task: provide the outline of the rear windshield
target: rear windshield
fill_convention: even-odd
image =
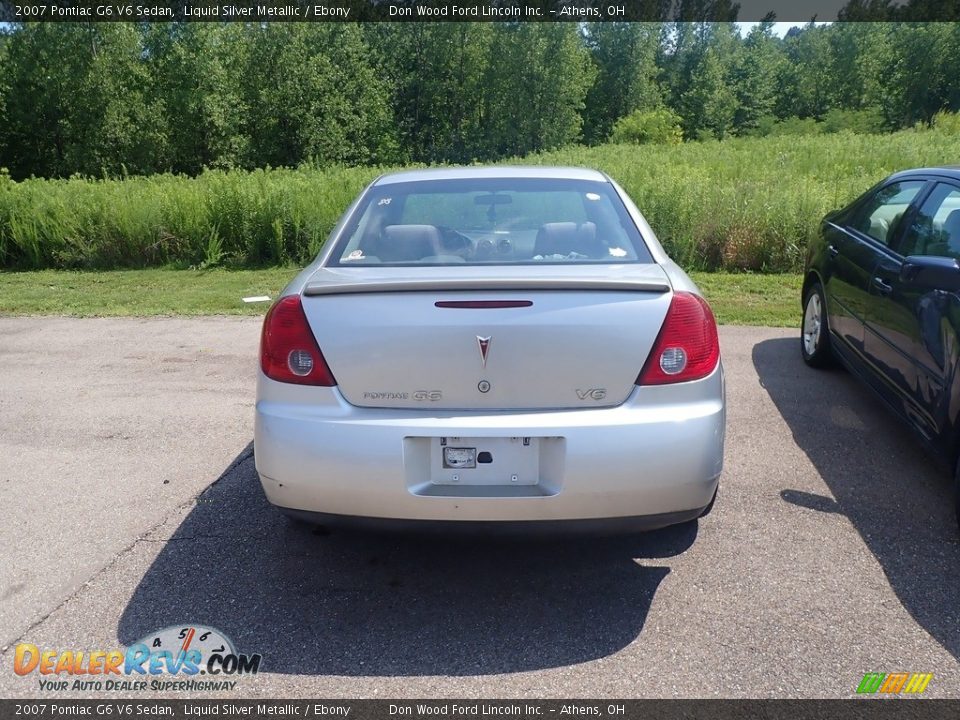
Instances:
[[[605,182],[559,179],[500,178],[423,181],[392,183],[372,188],[349,222],[331,258],[334,265],[561,264],[580,263],[648,263],[653,261],[638,231],[612,186]]]

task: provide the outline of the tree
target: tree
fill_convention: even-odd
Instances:
[[[391,162],[396,154],[387,88],[368,61],[369,52],[356,26],[344,24],[316,24],[278,23],[254,28],[244,85],[244,101],[249,110],[246,119],[246,132],[251,139],[248,162],[253,166],[276,165],[294,165],[310,159],[325,163],[361,164]]]
[[[831,84],[837,73],[834,63],[826,28],[818,27],[812,21],[802,29],[793,29],[785,38],[784,47],[788,62],[782,66],[778,90],[777,114],[781,117],[795,116],[820,118],[832,107],[835,92]]]
[[[163,155],[165,139],[161,123],[162,107],[148,93],[148,79],[140,60],[141,49],[136,26],[118,23],[41,23],[16,26],[7,48],[7,68],[4,92],[4,160],[15,178],[31,175],[62,176],[78,172],[88,174],[129,172],[148,173],[156,170],[156,158]]]
[[[684,140],[680,123],[682,119],[669,109],[663,107],[650,111],[636,111],[622,118],[615,123],[610,139],[611,143],[626,144],[679,144]]]
[[[484,81],[492,26],[487,23],[376,23],[366,26],[366,37],[376,55],[377,74],[384,77],[388,86],[399,132],[400,143],[406,149],[405,158],[420,161],[450,161],[467,162],[483,154],[481,136]]]
[[[765,21],[753,27],[743,42],[742,50],[734,63],[732,73],[732,81],[737,101],[737,106],[733,120],[733,125],[738,133],[750,132],[758,128],[762,118],[771,116],[775,109],[777,94],[777,79],[785,62],[779,41],[772,34],[773,21]]]
[[[242,24],[174,23],[148,25],[144,31],[145,59],[151,79],[152,96],[163,103],[165,124],[168,137],[168,167],[180,172],[197,173],[204,167],[227,168],[242,165],[248,153],[250,138],[243,130],[247,110],[243,94],[242,80],[247,63],[249,32]]]
[[[585,41],[596,70],[596,78],[587,95],[584,111],[584,139],[591,143],[603,142],[609,136],[615,121],[635,111],[656,108],[662,101],[657,79],[658,70],[656,62],[659,48],[662,25],[658,23],[595,22],[586,24]]]
[[[487,157],[500,157],[525,154],[534,151],[558,147],[576,141],[580,135],[584,102],[595,75],[589,57],[574,26],[567,23],[499,23],[494,26],[484,84],[485,90],[484,113]]]
[[[64,53],[63,45],[75,35],[74,28],[50,24],[16,25],[7,45],[4,90],[4,162],[14,178],[22,178],[34,174],[42,176],[59,176],[66,170],[65,157],[70,139],[69,115],[72,107],[65,91],[72,82],[69,53]]]
[[[6,112],[7,97],[9,92],[8,85],[10,70],[7,58],[7,47],[9,36],[6,31],[0,29],[0,171],[4,170],[8,161],[8,149],[9,145],[6,136],[8,124]]]
[[[732,129],[738,106],[737,96],[732,85],[734,67],[737,61],[738,45],[736,32],[729,23],[705,23],[701,31],[699,42],[690,52],[689,80],[678,101],[679,111],[684,120],[684,133],[689,138],[708,136],[722,139],[728,135]]]
[[[898,26],[894,36],[896,43],[893,49],[894,66],[888,66],[886,75],[889,86],[884,105],[891,124],[903,126],[919,121],[929,122],[935,113],[948,104],[951,94],[955,95],[958,82],[956,75],[948,74],[956,70],[956,36],[952,25],[944,23],[906,23]]]
[[[103,173],[116,174],[123,172],[147,174],[160,170],[157,160],[165,155],[167,140],[162,102],[151,95],[149,74],[141,59],[142,49],[140,35],[136,26],[124,23],[98,23],[84,28],[80,54],[76,59],[78,72],[73,78],[77,94],[69,119],[72,141],[64,155],[68,171],[91,175]]]
[[[889,0],[849,0],[843,17],[864,21],[794,28],[782,40],[773,36],[770,22],[761,22],[742,39],[732,22],[736,7],[728,0],[680,0],[678,23],[370,23],[366,24],[238,23],[30,23],[0,26],[0,163],[16,178],[174,171],[195,174],[203,169],[320,163],[469,162],[525,154],[581,141],[606,142],[619,119],[630,118],[620,130],[645,139],[667,111],[678,114],[687,139],[778,131],[851,129],[867,132],[928,122],[938,111],[960,111],[960,23],[904,22],[938,10],[933,0],[912,0],[902,7]],[[651,7],[667,7],[669,0],[642,0]]]

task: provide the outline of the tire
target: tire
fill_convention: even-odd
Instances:
[[[960,461],[958,461],[954,476],[954,495],[955,515],[956,517],[958,534],[960,534]]]
[[[825,298],[822,286],[818,281],[814,281],[808,289],[804,298],[800,342],[803,360],[809,366],[816,368],[824,368],[833,365],[833,360],[830,342]]]

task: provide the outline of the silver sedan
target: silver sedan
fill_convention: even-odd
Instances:
[[[666,254],[638,209],[616,183],[598,171],[568,168],[471,168],[404,172],[380,177],[364,190],[339,221],[319,256],[286,287],[266,316],[262,334],[255,423],[255,463],[268,500],[288,514],[313,521],[467,528],[650,529],[697,518],[712,507],[722,468],[725,422],[724,383],[715,318],[694,284]]]

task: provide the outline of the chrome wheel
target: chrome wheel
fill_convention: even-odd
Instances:
[[[806,354],[811,357],[815,355],[819,345],[822,321],[822,308],[819,293],[813,291],[808,299],[804,314],[803,333],[803,341]]]

